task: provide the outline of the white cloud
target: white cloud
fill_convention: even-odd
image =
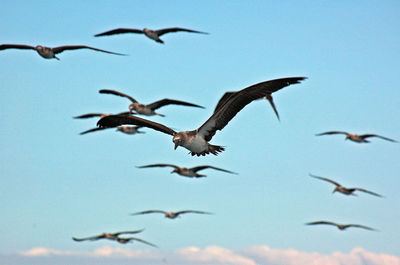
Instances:
[[[54,264],[62,264],[63,257],[86,257],[86,259],[100,258],[107,260],[111,263],[123,260],[128,260],[133,264],[148,264],[162,260],[167,260],[169,264],[200,265],[338,265],[342,264],[361,265],[400,265],[400,257],[388,254],[370,252],[360,248],[355,248],[349,253],[334,252],[330,254],[322,254],[315,252],[307,252],[290,249],[272,249],[267,246],[256,246],[238,250],[232,250],[217,246],[208,246],[203,249],[196,247],[189,247],[178,249],[171,253],[163,253],[156,250],[132,250],[128,248],[117,248],[106,246],[90,251],[68,251],[39,247],[18,253],[26,258],[45,257],[51,257]]]

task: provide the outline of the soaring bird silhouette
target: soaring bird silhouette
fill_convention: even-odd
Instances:
[[[106,94],[111,94],[127,98],[132,102],[129,106],[129,110],[132,112],[134,111],[138,114],[149,116],[155,115],[164,116],[163,114],[156,113],[155,110],[164,106],[173,104],[174,105],[179,105],[203,108],[202,106],[187,102],[176,100],[166,98],[146,105],[145,104],[141,104],[138,102],[132,97],[126,94],[119,92],[119,91],[103,89],[99,91],[99,93]]]
[[[133,237],[129,237],[125,238],[123,237],[119,237],[120,235],[125,234],[134,234],[142,232],[145,229],[140,229],[142,230],[130,231],[125,231],[114,233],[103,233],[99,235],[90,237],[81,238],[77,238],[73,237],[72,239],[75,241],[79,242],[84,241],[96,241],[102,239],[106,239],[116,241],[123,244],[128,243],[132,241],[137,241],[154,247],[158,247],[157,246],[153,244],[139,238]]]
[[[139,215],[153,213],[160,213],[164,214],[165,217],[170,219],[174,219],[182,214],[190,213],[203,214],[213,214],[211,213],[202,211],[192,210],[184,210],[176,212],[167,211],[159,210],[146,210],[148,211],[143,211],[130,214],[133,215]]]
[[[173,136],[173,141],[175,145],[175,150],[179,145],[189,150],[191,155],[203,156],[210,153],[216,155],[224,150],[225,147],[209,144],[209,142],[215,134],[217,130],[222,130],[236,114],[242,110],[247,105],[253,101],[264,97],[270,91],[275,91],[281,88],[293,84],[297,84],[306,77],[291,77],[272,80],[259,83],[233,93],[212,115],[206,122],[197,129],[190,131],[185,131],[177,132],[161,124],[137,117],[129,117],[117,115],[113,115],[105,117],[99,120],[98,125],[101,127],[111,127],[126,124],[130,124],[144,126]]]
[[[379,197],[384,197],[381,195],[368,190],[361,188],[347,188],[342,186],[338,183],[330,179],[323,177],[316,176],[311,174],[308,174],[312,177],[315,178],[332,183],[333,184],[336,186],[332,193],[336,192],[337,191],[343,194],[348,195],[352,195],[356,196],[358,195],[354,194],[355,191],[359,191],[363,192]]]
[[[54,58],[58,60],[60,60],[59,58],[55,56],[57,54],[67,50],[85,49],[89,49],[102,52],[111,54],[124,56],[126,54],[117,53],[104,50],[83,45],[74,45],[66,46],[52,47],[54,48],[37,45],[39,46],[33,46],[21,44],[3,44],[1,45],[0,46],[0,50],[11,49],[16,49],[35,50],[42,57],[46,59],[50,59]]]
[[[339,131],[327,131],[329,132],[325,132],[321,133],[315,135],[318,136],[327,135],[338,134],[342,134],[346,135],[346,136],[345,140],[349,139],[350,140],[359,143],[368,143],[371,141],[366,140],[366,138],[375,137],[383,139],[389,141],[393,142],[397,142],[398,141],[389,138],[374,134],[365,134],[361,135],[348,133],[349,132]]]
[[[344,230],[350,227],[362,228],[367,230],[376,231],[378,230],[362,225],[356,224],[338,224],[333,222],[327,221],[317,221],[315,222],[306,223],[306,225],[320,225],[318,224],[331,225],[335,226],[340,230]]]
[[[183,167],[179,167],[175,165],[171,164],[149,164],[151,165],[140,166],[137,168],[142,168],[163,167],[172,167],[174,168],[172,172],[170,173],[176,173],[183,176],[190,177],[194,177],[198,178],[202,177],[206,177],[206,175],[202,175],[197,173],[198,171],[203,170],[209,168],[233,174],[237,174],[237,173],[227,170],[215,167],[208,165],[199,166],[190,168]]]
[[[136,33],[143,34],[149,38],[159,43],[165,43],[159,38],[164,34],[174,32],[187,32],[204,34],[208,34],[209,33],[194,30],[176,27],[171,27],[173,28],[168,28],[156,30],[153,30],[145,28],[142,30],[138,29],[126,28],[119,28],[108,31],[94,35],[97,37],[111,35],[117,34],[132,33]]]

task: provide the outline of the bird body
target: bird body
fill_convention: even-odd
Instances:
[[[146,132],[140,131],[139,132],[139,128],[142,128],[142,126],[118,126],[117,129],[117,131],[130,135],[139,134],[143,134]]]
[[[223,102],[216,109],[208,120],[196,130],[177,132],[159,123],[154,122],[137,117],[129,117],[117,115],[113,115],[105,117],[99,120],[98,126],[102,127],[115,126],[126,124],[141,125],[173,136],[174,148],[181,146],[189,150],[191,155],[203,156],[210,153],[216,155],[220,152],[224,151],[224,147],[210,144],[209,142],[215,134],[217,130],[222,130],[236,114],[242,110],[247,105],[253,101],[259,99],[264,98],[266,94],[292,84],[297,84],[306,77],[291,77],[272,80],[259,83],[233,93]]]

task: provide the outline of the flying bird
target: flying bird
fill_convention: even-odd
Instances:
[[[183,176],[190,177],[194,177],[198,178],[202,177],[206,177],[206,175],[202,175],[197,173],[198,171],[203,170],[209,168],[233,174],[237,174],[237,173],[227,170],[207,165],[194,167],[190,168],[183,167],[179,167],[175,165],[171,164],[151,164],[149,165],[148,165],[137,167],[140,168],[162,167],[172,167],[174,168],[172,172],[170,173],[176,173]]]
[[[203,156],[210,153],[216,155],[220,152],[224,151],[224,147],[209,144],[209,142],[215,134],[217,130],[222,130],[236,114],[242,110],[247,105],[253,101],[259,99],[264,98],[269,91],[275,91],[288,85],[300,83],[306,77],[291,77],[272,80],[259,83],[233,93],[211,116],[206,122],[197,129],[190,131],[185,131],[177,132],[172,129],[161,124],[137,117],[132,116],[128,116],[113,115],[102,118],[97,124],[101,127],[111,127],[126,124],[130,124],[144,126],[173,136],[174,148],[181,146],[189,150],[191,155]]]
[[[208,34],[209,33],[194,30],[176,27],[172,27],[174,28],[168,28],[156,30],[153,30],[145,28],[142,30],[138,29],[124,28],[119,28],[108,31],[94,35],[96,37],[111,35],[117,34],[132,33],[136,33],[143,34],[149,38],[159,43],[165,43],[159,38],[164,34],[174,32],[187,32],[204,34]]]
[[[72,239],[79,242],[82,241],[94,241],[102,239],[107,239],[114,240],[123,234],[136,234],[141,232],[145,230],[143,229],[139,229],[141,230],[129,231],[125,231],[113,233],[103,233],[99,235],[89,237],[81,238],[77,238],[73,237]]]
[[[125,134],[131,135],[138,134],[144,134],[145,132],[138,130],[144,126],[118,126],[116,129],[116,131],[121,132]],[[95,128],[94,128],[81,132],[80,135],[83,135],[89,133],[106,129],[110,129],[112,127],[97,127]]]
[[[366,138],[373,137],[381,138],[382,139],[393,142],[397,142],[398,141],[389,138],[374,134],[365,134],[361,135],[348,133],[349,132],[339,131],[329,131],[327,132],[316,134],[316,136],[328,135],[337,134],[342,134],[346,135],[346,136],[345,140],[349,139],[350,140],[359,143],[368,143],[371,141],[366,140]]]
[[[166,98],[146,105],[145,104],[141,104],[135,100],[135,99],[128,95],[114,90],[110,90],[104,89],[99,91],[99,93],[106,94],[111,94],[119,96],[128,98],[132,103],[129,105],[129,109],[132,113],[134,111],[138,114],[149,116],[155,115],[164,116],[166,116],[162,114],[156,113],[155,110],[164,106],[173,104],[174,105],[179,105],[203,108],[202,106],[187,102],[176,100]]]
[[[137,215],[153,213],[162,213],[167,218],[174,219],[180,215],[183,214],[188,213],[207,214],[213,214],[211,213],[202,211],[192,210],[184,210],[176,212],[165,211],[159,210],[149,210],[140,212],[130,214],[133,215]]]
[[[55,55],[61,53],[64,51],[68,50],[85,49],[89,49],[102,52],[111,54],[124,56],[126,54],[117,53],[104,50],[83,45],[74,45],[66,46],[52,47],[54,48],[37,45],[39,46],[33,46],[21,44],[4,44],[0,45],[0,50],[11,49],[15,49],[34,50],[42,57],[46,59],[50,59],[54,58],[58,60],[61,60]]]
[[[317,225],[321,224],[330,225],[336,226],[339,230],[344,230],[350,227],[354,227],[366,229],[366,230],[377,231],[377,230],[363,225],[355,224],[338,224],[333,222],[327,221],[318,221],[314,222],[306,223],[306,225]]]
[[[336,186],[332,193],[336,192],[337,191],[343,194],[348,195],[352,195],[356,196],[358,195],[354,194],[355,191],[359,191],[363,192],[379,197],[384,197],[381,195],[368,190],[361,188],[347,188],[342,186],[338,183],[330,179],[323,177],[316,176],[311,174],[308,174],[312,177],[315,178],[332,183],[333,184]]]

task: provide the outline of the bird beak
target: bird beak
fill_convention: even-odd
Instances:
[[[174,150],[176,150],[178,146],[179,146],[177,142],[175,142]]]

